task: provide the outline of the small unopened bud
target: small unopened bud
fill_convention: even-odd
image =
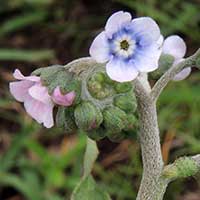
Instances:
[[[96,73],[92,75],[88,81],[88,82],[87,86],[90,93],[94,98],[101,100],[106,98],[109,97],[113,96],[115,93],[113,86],[114,82],[115,81],[110,80],[105,73],[101,72],[96,72]]]
[[[88,138],[89,137],[94,140],[97,141],[102,139],[106,136],[106,132],[105,128],[104,128],[100,126],[98,129],[94,129],[89,131],[87,131]]]
[[[150,74],[151,77],[155,79],[157,79],[163,75],[173,64],[175,60],[173,56],[168,54],[162,54],[159,59],[159,65],[158,69],[154,71],[151,73]]]
[[[120,83],[116,82],[115,85],[115,91],[118,93],[124,93],[129,92],[132,88],[133,87],[131,82]]]
[[[137,103],[135,95],[132,93],[125,93],[127,94],[122,94],[115,97],[114,100],[114,105],[123,110],[126,112],[135,112],[135,111],[137,107]]]
[[[51,96],[53,101],[58,105],[66,106],[70,106],[72,105],[76,95],[74,91],[68,92],[70,93],[62,94],[59,86],[57,86],[54,90],[52,96]]]
[[[178,159],[173,163],[175,164],[168,165],[163,171],[162,175],[167,178],[171,179],[180,178],[184,178],[195,175],[199,170],[199,167],[195,160],[190,157],[183,157]]]
[[[78,105],[75,109],[74,113],[75,119],[75,121],[78,127],[84,130],[90,130],[95,129],[99,127],[103,120],[103,117],[101,112],[100,109],[90,102],[82,102],[82,103]]]
[[[104,109],[103,114],[104,122],[104,126],[105,126],[107,130],[111,130],[114,133],[118,133],[122,131],[126,126],[126,113],[122,110],[117,107],[111,106],[109,107]]]
[[[77,129],[76,125],[74,121],[74,111],[73,107],[64,107],[60,106],[59,108],[58,106],[58,110],[56,116],[56,123],[57,127],[61,128],[67,132],[67,133],[71,133],[75,131]]]
[[[126,131],[130,131],[137,130],[138,124],[138,120],[134,114],[127,114],[127,120],[126,127],[123,129]]]

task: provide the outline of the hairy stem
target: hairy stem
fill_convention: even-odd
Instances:
[[[139,133],[142,152],[143,168],[143,174],[141,183],[137,198],[137,200],[161,200],[165,191],[167,184],[159,178],[161,174],[163,167],[163,163],[160,144],[160,140],[158,124],[157,119],[156,104],[151,98],[149,91],[148,91],[140,80],[135,80],[135,90],[138,103],[138,109],[140,121],[140,133]]]

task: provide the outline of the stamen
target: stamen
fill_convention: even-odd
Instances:
[[[127,51],[128,50],[130,45],[129,44],[127,40],[123,40],[122,42],[121,40],[120,47],[120,48]]]

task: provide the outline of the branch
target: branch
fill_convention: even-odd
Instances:
[[[171,81],[176,75],[178,73],[183,69],[187,67],[196,67],[200,68],[200,49],[198,49],[195,54],[185,59],[185,60],[178,64],[173,66],[166,72],[165,73],[156,83],[152,89],[151,95],[153,100],[156,101],[164,88],[165,88],[169,81]]]

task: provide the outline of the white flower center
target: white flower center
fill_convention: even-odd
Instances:
[[[135,41],[128,35],[123,35],[120,37],[116,38],[115,42],[114,40],[115,48],[115,52],[119,55],[126,58],[130,56],[134,53],[135,47]]]

